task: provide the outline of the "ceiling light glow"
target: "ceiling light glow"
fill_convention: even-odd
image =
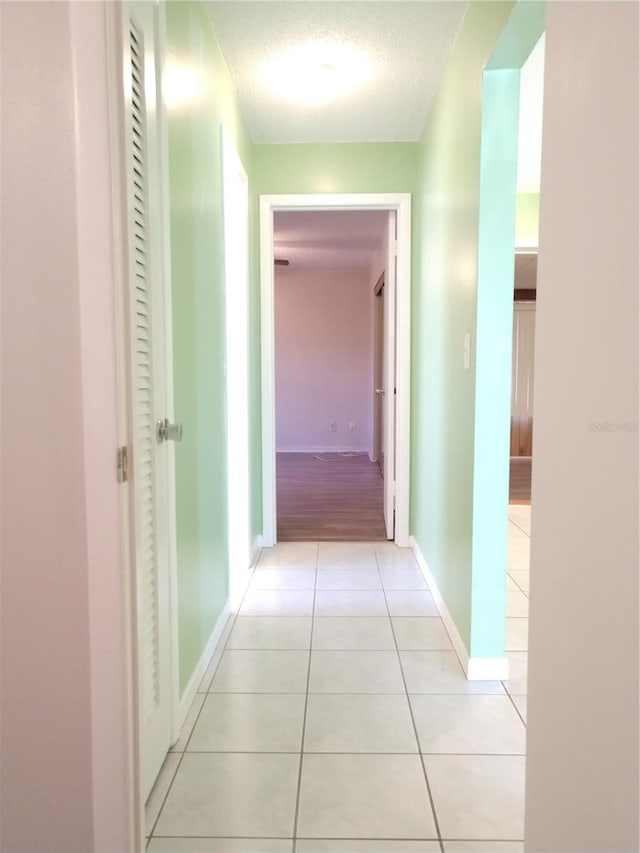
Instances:
[[[194,69],[179,64],[169,63],[164,70],[162,87],[164,100],[168,108],[174,108],[197,100],[201,97],[204,87],[201,75]]]
[[[371,62],[362,52],[351,46],[320,42],[314,42],[298,45],[264,61],[259,69],[260,80],[269,91],[284,99],[304,104],[318,105],[337,100],[351,93],[373,77],[373,67]]]

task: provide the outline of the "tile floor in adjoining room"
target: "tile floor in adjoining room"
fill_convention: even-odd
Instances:
[[[508,682],[467,682],[413,553],[389,543],[285,543],[263,552],[235,621],[231,621],[199,689],[180,738],[168,756],[147,804],[148,850],[169,853],[356,853],[514,853],[523,849],[523,832],[530,507],[509,507],[509,570],[507,594],[507,647],[511,676]]]

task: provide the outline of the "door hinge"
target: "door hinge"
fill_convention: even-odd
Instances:
[[[128,451],[127,446],[123,446],[117,449],[117,479],[118,483],[124,483],[128,481],[128,476],[129,472],[128,469],[129,465],[128,456]]]
[[[398,242],[397,240],[393,240],[392,247],[394,257],[398,255]]]

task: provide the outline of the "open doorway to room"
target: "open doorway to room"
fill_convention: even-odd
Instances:
[[[260,200],[263,475],[263,546],[273,546],[279,537],[307,539],[389,539],[402,546],[409,545],[409,451],[411,198],[409,194],[374,194],[262,196]],[[294,466],[294,452],[304,452],[320,476],[333,461],[346,471],[345,461],[350,459],[368,468],[378,493],[382,484],[383,527],[376,507],[376,531],[355,529],[339,518],[323,530],[311,531],[302,518],[296,533],[287,533],[276,526],[281,507],[277,486],[277,457],[284,462],[280,469]],[[375,292],[383,270],[387,295],[383,339],[384,387],[375,386],[374,343]],[[383,398],[384,478],[376,459],[373,431],[376,387]],[[300,514],[301,496],[320,495],[307,470],[295,478],[298,485],[290,490],[289,503]],[[345,493],[344,485],[333,484],[334,493],[318,497],[319,510],[326,520]],[[327,239],[313,241],[321,222],[333,223],[333,248]],[[360,241],[367,261],[342,269]],[[312,269],[312,255],[333,254],[325,269]],[[349,351],[355,349],[366,355],[355,369]],[[364,497],[352,500],[351,520],[365,501]],[[297,228],[297,239],[287,236],[286,227]],[[284,302],[276,305],[277,289],[284,293]],[[369,225],[358,217],[373,214]],[[334,220],[333,214],[344,214],[344,220]],[[356,278],[363,290],[357,295]],[[378,269],[376,257],[385,258]],[[324,454],[350,454],[332,458]],[[325,219],[312,219],[315,212]]]
[[[531,531],[531,478],[533,457],[534,401],[533,393],[538,246],[538,213],[539,209],[545,38],[543,34],[522,68],[520,76],[520,104],[518,130],[518,155],[512,362],[508,547],[507,560],[506,651],[511,675],[508,687],[512,699],[526,723],[529,593],[529,571]]]
[[[373,541],[387,539],[384,511],[384,367],[386,360],[384,325],[385,284],[388,252],[388,211],[281,211],[274,214],[274,313],[277,535],[278,541]],[[393,470],[386,473],[393,479]]]

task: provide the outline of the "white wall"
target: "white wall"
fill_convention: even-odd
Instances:
[[[525,850],[537,853],[568,851],[638,851],[638,273],[638,5],[630,2],[547,3],[546,61],[535,370],[536,421],[534,438]]]
[[[133,848],[131,750],[127,715],[130,711],[128,651],[125,647],[126,593],[119,538],[119,494],[115,470],[117,426],[109,138],[105,3],[2,3],[2,570],[2,775],[0,847],[8,851],[56,851],[127,850]]]
[[[350,449],[371,452],[373,377],[372,365],[373,291],[367,270],[301,270],[276,268],[275,287],[276,444],[278,450],[309,452]],[[349,431],[349,422],[355,422],[357,431]],[[333,421],[338,429],[334,433],[329,429]]]

